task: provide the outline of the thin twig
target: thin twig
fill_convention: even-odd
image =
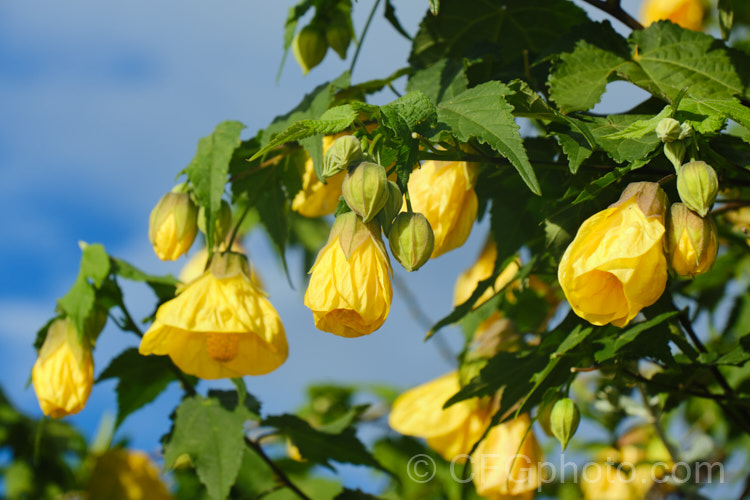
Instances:
[[[642,382],[638,382],[637,386],[642,397],[644,406],[648,412],[651,418],[651,423],[660,439],[670,455],[672,462],[676,463],[680,462],[678,453],[677,452],[668,440],[665,432],[661,424],[660,414],[659,409],[652,405],[649,400],[649,396]]]
[[[736,200],[734,201],[725,201],[726,205],[712,210],[711,213],[715,215],[718,214],[738,209],[750,205],[750,201],[742,200]],[[717,202],[721,202],[723,200],[717,200]]]
[[[247,437],[245,437],[246,444],[250,447],[260,456],[263,461],[267,463],[279,480],[302,500],[310,500],[312,499],[299,489],[290,479],[283,470],[281,470],[275,462],[268,456],[260,445]]]
[[[349,69],[349,73],[351,77],[351,75],[355,66],[365,37],[373,18],[378,6],[379,6],[381,0],[376,0],[364,26],[363,31],[357,44],[357,47],[351,64]]]
[[[641,30],[645,28],[641,23],[624,11],[619,4],[619,2],[611,3],[604,0],[582,0],[585,2],[599,9],[615,18],[633,30]]]

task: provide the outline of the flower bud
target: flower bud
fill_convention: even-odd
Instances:
[[[232,226],[232,217],[231,208],[228,202],[221,200],[220,210],[219,211],[216,218],[214,228],[214,243],[217,244],[223,242],[230,231]],[[204,207],[200,207],[198,214],[197,223],[199,229],[202,233],[207,234],[206,228],[207,226],[207,219]]]
[[[325,36],[327,44],[338,54],[341,59],[346,59],[347,50],[352,38],[350,29],[347,22],[346,18],[342,16],[341,19],[336,20],[326,28]]]
[[[324,32],[311,25],[303,27],[295,36],[292,43],[292,50],[294,55],[305,76],[313,67],[318,65],[324,58],[327,50],[327,44]]]
[[[397,216],[388,234],[389,244],[392,254],[401,265],[409,272],[416,270],[426,263],[432,253],[434,246],[434,234],[428,221],[421,213],[405,212]]]
[[[670,209],[668,219],[667,248],[667,257],[672,268],[679,276],[689,276],[693,277],[709,270],[715,261],[718,249],[718,239],[716,226],[711,217],[702,218],[681,203],[674,203]]]
[[[190,198],[189,194],[185,192],[171,192],[164,195],[151,212],[149,224],[149,238],[156,254],[161,260],[175,260],[187,251],[192,244],[197,233],[197,208]]]
[[[564,451],[570,439],[575,433],[578,427],[580,419],[580,412],[575,402],[568,398],[564,398],[557,401],[553,407],[550,416],[550,428],[553,434],[560,442],[562,447],[562,451]]]
[[[663,118],[658,124],[655,130],[658,138],[664,143],[670,143],[678,140],[681,131],[680,122],[672,118]]]
[[[79,412],[83,409],[90,394],[94,380],[94,369],[91,348],[85,337],[81,340],[72,319],[56,319],[50,326],[32,371],[32,382],[43,413],[53,418],[59,418]]]
[[[703,217],[707,215],[715,200],[718,190],[718,180],[715,170],[709,165],[702,161],[693,161],[681,166],[677,173],[677,187],[679,195],[682,201],[687,207]]]
[[[658,183],[650,182],[635,182],[627,185],[623,191],[619,200],[614,204],[611,207],[620,205],[635,196],[636,202],[643,213],[647,217],[658,217],[663,223],[668,204],[668,198],[665,192],[661,188]]]
[[[559,395],[555,395],[550,401],[543,403],[538,406],[537,413],[537,419],[542,428],[547,435],[551,437],[554,437],[551,427],[551,416],[552,410],[557,402],[561,399]]]
[[[400,212],[403,206],[403,196],[397,184],[392,181],[388,181],[388,200],[378,216],[380,222],[384,232],[388,234],[395,218]]]
[[[326,152],[324,159],[324,163],[322,173],[323,178],[328,178],[333,176],[360,162],[362,157],[362,151],[360,141],[355,136],[347,135],[338,138]]]
[[[664,144],[663,150],[664,154],[667,158],[672,164],[677,171],[682,164],[682,163],[686,150],[685,144],[681,141],[677,141]]]
[[[679,140],[683,140],[692,137],[694,134],[694,129],[689,123],[685,122],[680,125],[680,133],[678,139]]]
[[[371,221],[385,205],[388,200],[388,193],[386,171],[381,165],[369,162],[363,162],[347,173],[342,184],[342,193],[349,207],[367,223]]]

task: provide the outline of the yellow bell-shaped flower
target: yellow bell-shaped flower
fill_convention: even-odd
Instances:
[[[476,262],[459,276],[454,287],[454,306],[457,306],[465,302],[469,299],[476,288],[479,282],[491,278],[497,257],[497,248],[494,240],[491,236],[487,240]],[[475,303],[474,308],[478,307],[491,298],[497,291],[501,290],[509,284],[519,269],[520,260],[514,260],[499,274],[493,286],[488,287],[485,291]]]
[[[669,20],[685,28],[698,31],[702,30],[705,13],[705,8],[702,0],[645,0],[642,4],[640,14],[641,22],[646,26],[654,22],[661,20]]]
[[[389,275],[392,271],[388,257],[380,235],[378,223],[364,224],[355,213],[349,212],[338,217],[331,231],[328,242],[321,250],[310,272],[311,276],[304,298],[304,304],[312,310],[316,328],[345,337],[357,337],[369,334],[381,327],[388,315],[392,298],[392,288]]]
[[[516,418],[509,420],[492,428],[487,435],[480,443],[472,456],[473,470],[473,482],[479,495],[491,499],[505,499],[509,497],[524,496],[531,498],[540,485],[542,480],[540,464],[543,460],[543,454],[531,428],[531,422],[528,414],[522,414]]]
[[[436,379],[404,392],[394,401],[389,418],[389,426],[401,434],[425,438],[429,446],[447,460],[465,461],[465,456],[481,437],[489,424],[492,415],[489,410],[489,405],[476,398],[462,401],[443,410],[444,403],[460,390],[459,372],[451,372]]]
[[[247,260],[244,255],[228,252],[224,254],[215,254],[208,269],[199,277],[180,288],[176,297],[160,306],[156,314],[156,319],[142,339],[139,350],[141,354],[168,355],[183,372],[205,379],[213,379],[266,374],[278,368],[287,358],[288,347],[284,329],[278,314],[264,294],[252,280]]]
[[[203,247],[192,255],[187,261],[181,269],[178,275],[178,280],[184,284],[188,283],[199,277],[205,272],[208,262],[208,253],[207,248]],[[250,276],[253,281],[260,289],[265,289],[263,281],[253,265],[252,262],[248,262],[250,272]],[[233,242],[231,252],[242,253],[246,253],[242,245],[236,242]],[[223,244],[218,250],[225,251]]]
[[[457,162],[425,161],[420,167],[412,172],[408,184],[408,189],[413,211],[421,213],[426,217],[434,233],[434,247],[431,258],[437,257],[464,244],[470,233],[477,215],[478,201],[474,187],[479,168],[475,163]]]
[[[573,241],[566,250],[559,264],[558,278],[562,288],[574,312],[591,323],[597,325],[613,324],[622,328],[635,317],[641,309],[654,303],[664,291],[667,279],[667,268],[663,248],[664,227],[663,216],[646,216],[639,206],[637,195],[632,197],[592,216],[582,223]]]
[[[46,338],[39,352],[38,358],[32,370],[32,383],[41,408],[44,414],[53,418],[58,418],[77,413],[83,409],[92,389],[94,378],[94,368],[91,349],[86,340],[80,340],[76,327],[69,318],[55,320],[49,327]]]
[[[97,458],[88,488],[88,498],[92,499],[123,500],[169,500],[173,498],[160,476],[159,468],[153,463],[147,454],[141,451],[114,448],[107,451]]]

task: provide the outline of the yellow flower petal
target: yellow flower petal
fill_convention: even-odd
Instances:
[[[657,217],[646,217],[637,205],[635,197],[621,204],[611,207],[592,216],[582,224],[575,238],[562,257],[558,271],[558,278],[565,294],[574,312],[593,324],[600,325],[611,323],[617,326],[625,326],[642,308],[654,303],[664,291],[667,277],[663,244],[664,226]]]
[[[654,22],[661,20],[669,20],[685,28],[698,31],[702,30],[705,12],[705,8],[702,0],[645,0],[641,7],[640,16],[642,23],[646,26]]]
[[[72,321],[67,318],[54,321],[49,327],[47,336],[32,370],[32,382],[41,408],[44,414],[53,418],[58,418],[77,413],[83,409],[91,392],[94,380],[94,367],[90,348],[79,340],[77,331]]]
[[[474,187],[478,167],[474,163],[460,162],[447,162],[425,161],[420,168],[413,171],[409,179],[408,188],[413,210],[421,213],[427,218],[433,230],[435,239],[432,259],[464,244],[470,233],[477,214],[478,202]]]
[[[388,315],[392,298],[392,288],[389,275],[391,267],[382,244],[369,235],[359,247],[354,249],[348,261],[339,242],[338,236],[333,236],[320,252],[311,272],[310,280],[304,299],[305,306],[312,310],[316,328],[345,337],[357,337],[371,333],[381,327]]]
[[[274,370],[284,362],[288,354],[288,347],[283,326],[277,312],[245,272],[226,277],[217,277],[209,269],[200,277],[184,286],[177,297],[161,305],[157,312],[155,321],[143,337],[139,350],[141,354],[169,355],[178,367],[185,372],[206,379],[211,379],[264,374]]]
[[[92,499],[123,500],[169,500],[173,498],[161,478],[159,469],[150,459],[147,454],[139,451],[117,448],[109,450],[97,458],[91,477],[91,481],[88,488],[88,496]]]

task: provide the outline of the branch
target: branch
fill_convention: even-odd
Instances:
[[[256,441],[249,439],[246,435],[245,439],[245,443],[259,455],[263,461],[267,463],[282,484],[296,494],[301,500],[312,500],[293,483],[283,470],[281,470],[278,466],[265,452],[262,447]]]
[[[644,26],[638,21],[622,9],[618,2],[608,2],[605,0],[582,0],[585,2],[612,16],[633,30],[643,30]]]

